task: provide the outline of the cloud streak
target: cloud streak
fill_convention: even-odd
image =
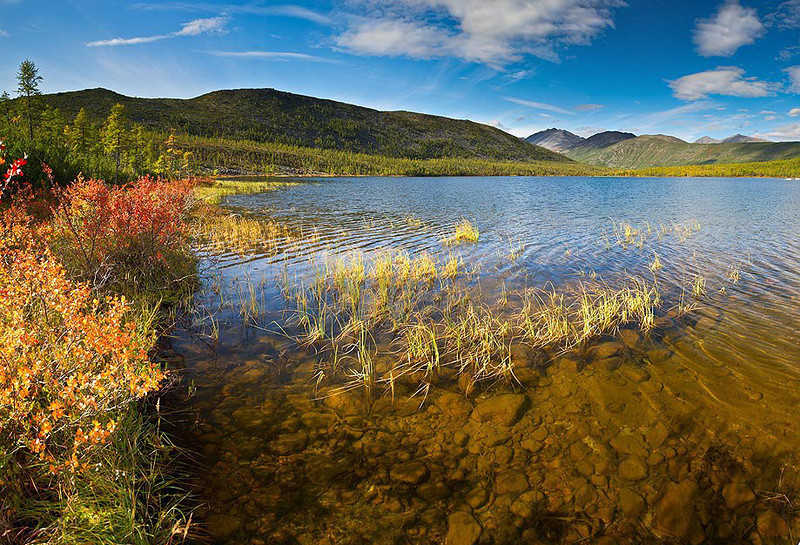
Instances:
[[[282,62],[291,61],[311,62],[332,63],[340,63],[336,60],[302,53],[274,51],[255,50],[247,51],[223,51],[213,50],[204,52],[207,54],[213,56],[225,58],[250,59],[256,59]]]
[[[705,57],[716,56],[732,56],[740,47],[753,43],[764,34],[764,25],[760,20],[755,9],[741,6],[738,0],[727,0],[711,18],[698,20],[694,33],[694,41],[700,54]]]
[[[575,115],[575,113],[566,109],[553,105],[545,103],[526,100],[514,97],[504,97],[504,100],[516,104],[529,108],[549,111],[569,115]]]
[[[737,67],[719,67],[715,69],[688,75],[668,82],[673,91],[674,96],[682,100],[692,101],[707,98],[712,95],[719,95],[739,97],[761,97],[770,96],[778,89],[779,85],[744,76],[745,71]]]
[[[241,5],[225,3],[167,2],[140,2],[133,5],[134,9],[145,11],[181,11],[198,13],[199,12],[218,12],[222,11],[233,14],[238,13],[253,15],[272,16],[280,16],[301,19],[325,25],[331,24],[332,20],[327,16],[301,6],[290,4],[283,4],[267,6],[260,2]]]
[[[151,43],[174,38],[185,37],[192,37],[207,34],[222,34],[226,32],[226,28],[229,21],[228,16],[225,15],[216,17],[196,19],[183,24],[181,29],[173,33],[129,38],[114,38],[106,40],[100,40],[86,43],[87,47],[111,47]]]

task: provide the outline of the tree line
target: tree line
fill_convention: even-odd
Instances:
[[[147,130],[143,125],[132,122],[126,117],[123,105],[117,104],[112,107],[105,119],[99,122],[92,120],[83,108],[70,120],[62,112],[45,104],[40,98],[43,79],[34,63],[27,59],[21,63],[17,75],[17,100],[13,100],[7,91],[0,94],[0,140],[4,141],[12,154],[29,156],[29,181],[35,184],[46,184],[51,177],[63,182],[70,181],[80,175],[122,182],[142,175],[149,174],[171,179],[191,176],[194,172],[193,153],[180,145],[175,131],[157,132]],[[47,175],[48,170],[53,172],[52,176]]]

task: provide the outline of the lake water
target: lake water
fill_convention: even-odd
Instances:
[[[198,452],[200,512],[214,543],[446,543],[456,545],[479,543],[796,543],[800,529],[800,425],[800,182],[768,179],[508,178],[349,178],[316,180],[272,191],[228,197],[222,206],[241,217],[281,225],[280,235],[245,249],[201,248],[203,278],[193,325],[179,334],[174,345],[184,360],[183,380],[192,394],[185,403],[196,422],[187,438]],[[522,334],[521,320],[535,312],[529,304],[563,293],[571,313],[583,293],[617,293],[634,285],[656,291],[653,326],[642,329],[642,319],[625,319],[602,331],[548,344]],[[479,242],[454,245],[444,241],[464,219],[480,230]],[[427,259],[437,270],[400,282],[397,270]],[[410,338],[420,330],[439,337],[421,342],[412,354]],[[376,271],[382,262],[394,271],[382,289]],[[312,339],[308,331],[322,322],[323,334]]]

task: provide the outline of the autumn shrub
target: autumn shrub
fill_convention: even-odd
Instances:
[[[148,291],[169,289],[173,284],[191,275],[194,269],[194,262],[188,250],[189,231],[186,221],[193,199],[192,186],[187,182],[169,182],[143,176],[137,181],[121,186],[110,186],[101,181],[79,179],[62,192],[52,224],[52,248],[72,274],[96,288],[137,295]]]
[[[79,180],[60,195],[49,222],[31,217],[30,187],[25,186],[25,162],[2,156],[7,170],[0,180],[16,186],[0,211],[0,543],[130,543],[135,544],[172,543],[186,537],[189,517],[183,513],[184,489],[176,482],[176,451],[160,428],[158,411],[142,410],[165,381],[165,372],[151,357],[156,340],[154,324],[157,314],[151,301],[125,299],[131,280],[146,282],[151,295],[160,296],[157,285],[172,287],[175,276],[194,264],[188,257],[188,232],[183,218],[192,198],[189,186],[145,179],[123,187],[106,187],[102,182]]]
[[[54,471],[78,467],[82,451],[104,442],[114,430],[115,422],[109,415],[157,388],[165,376],[159,367],[151,362],[148,353],[154,343],[153,333],[128,318],[130,307],[124,297],[97,298],[88,285],[75,283],[68,278],[65,270],[46,247],[36,241],[19,219],[7,211],[0,240],[0,421],[0,444],[7,456],[20,449],[34,455]]]

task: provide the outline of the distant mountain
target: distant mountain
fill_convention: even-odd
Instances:
[[[696,140],[694,143],[699,144],[715,144],[720,143],[723,141],[716,139],[712,138],[706,135]]]
[[[244,89],[215,91],[192,99],[134,98],[100,88],[80,91],[43,95],[39,100],[72,118],[83,107],[94,121],[105,119],[114,103],[122,103],[128,118],[156,130],[176,129],[190,135],[262,142],[274,142],[302,146],[416,159],[452,157],[497,160],[570,162],[566,157],[527,142],[496,128],[470,121],[404,111],[386,112],[344,103],[269,89]]]
[[[764,142],[768,142],[767,140],[755,137],[748,136],[740,134],[736,134],[722,140],[722,143],[745,143]]]
[[[540,146],[555,152],[562,152],[571,148],[585,140],[585,139],[575,134],[563,129],[551,128],[531,135],[524,139],[529,143]]]
[[[694,142],[700,144],[734,143],[745,143],[768,142],[768,140],[740,134],[737,134],[721,140],[712,138],[708,136],[704,136]]]
[[[756,162],[793,158],[800,156],[800,142],[759,142],[707,144],[687,143],[679,139],[662,135],[646,135],[624,140],[607,147],[582,153],[579,147],[565,152],[571,158],[592,165],[629,169],[669,166]]]
[[[665,142],[677,143],[686,144],[687,142],[677,137],[669,135],[661,134],[655,134],[651,135],[641,135],[653,139],[661,140]]]

